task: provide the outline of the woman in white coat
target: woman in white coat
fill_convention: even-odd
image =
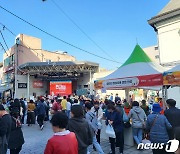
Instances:
[[[97,116],[98,124],[98,131],[96,137],[99,144],[100,144],[100,137],[102,126],[103,111],[101,107],[100,106],[99,102],[97,100],[95,103],[94,101],[94,106],[92,107],[91,112],[92,112]]]

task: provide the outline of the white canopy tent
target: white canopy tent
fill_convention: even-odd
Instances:
[[[162,87],[163,83],[162,77],[162,73],[165,71],[163,67],[153,62],[152,61],[146,54],[139,45],[136,45],[136,46],[131,55],[123,65],[114,72],[111,74],[101,79],[102,80],[104,80],[103,85],[104,88],[109,89],[117,89],[136,88],[143,88],[147,89],[151,87],[154,87],[151,89],[159,89]]]

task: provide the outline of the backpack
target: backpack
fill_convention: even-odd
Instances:
[[[95,113],[91,112],[86,113],[90,116],[90,121],[92,126],[95,132],[96,131],[98,130],[98,121],[96,116]]]

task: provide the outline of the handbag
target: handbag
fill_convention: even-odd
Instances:
[[[108,136],[108,137],[112,138],[116,138],[115,132],[112,126],[113,125],[108,124],[106,128],[106,133]]]
[[[129,122],[125,122],[124,125],[125,128],[130,128],[131,127],[131,123],[128,121]]]

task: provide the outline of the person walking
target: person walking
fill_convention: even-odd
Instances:
[[[61,103],[62,108],[62,112],[66,113],[67,107],[67,101],[66,96],[63,96],[63,99]]]
[[[102,108],[100,106],[99,102],[97,101],[93,103],[95,104],[94,105],[91,109],[92,113],[94,113],[96,115],[98,123],[98,130],[96,135],[97,141],[100,145],[100,140],[101,136],[100,138],[101,134],[102,124],[103,112]]]
[[[152,112],[153,111],[154,112],[147,117],[146,128],[150,133],[149,134],[150,139],[151,143],[162,143],[166,144],[167,143],[169,139],[167,130],[172,128],[171,124],[170,124],[165,116],[160,114],[161,110],[162,110],[159,104],[157,103],[153,104]],[[165,145],[163,149],[153,149],[153,154],[166,154],[165,149]]]
[[[147,117],[149,114],[150,114],[148,105],[146,104],[146,100],[142,100],[142,104],[141,107],[144,111]]]
[[[66,111],[67,117],[70,118],[71,105],[71,99],[69,98],[67,98],[67,102],[66,107],[67,110]]]
[[[46,110],[45,121],[49,121],[49,115],[50,105],[49,100],[50,99],[46,98]]]
[[[173,99],[168,99],[166,102],[169,108],[169,109],[166,110],[164,114],[172,126],[172,129],[168,131],[169,137],[170,139],[174,139],[174,130],[176,127],[180,127],[180,118],[177,117],[180,117],[180,109],[176,108],[176,101]]]
[[[92,106],[90,102],[86,102],[85,105],[85,109],[87,113],[86,113],[85,117],[86,119],[93,129],[94,134],[93,139],[93,145],[98,153],[100,154],[104,154],[104,153],[100,145],[97,141],[96,136],[98,129],[98,121],[96,116],[91,110]],[[88,153],[90,153],[90,147],[88,147]]]
[[[30,100],[29,104],[28,102],[27,113],[27,122],[28,126],[33,125],[31,124],[35,124],[35,111],[36,107],[33,101],[34,100]]]
[[[124,148],[124,137],[123,124],[123,120],[122,116],[119,111],[117,111],[114,105],[110,103],[107,107],[107,111],[105,115],[106,117],[106,125],[110,124],[111,125],[112,125],[115,132],[116,138],[113,138],[109,137],[109,139],[111,146],[111,153],[109,154],[115,154],[115,147],[119,147],[119,150],[120,154],[123,154]]]
[[[128,103],[126,99],[124,99],[123,104],[125,113],[128,115],[131,109],[131,107],[129,103]]]
[[[10,149],[10,154],[19,154],[22,148],[22,145],[25,143],[22,130],[21,127],[21,121],[19,116],[19,112],[17,108],[13,108],[15,109],[12,109],[11,114],[12,121],[11,128],[10,136],[8,144],[8,149]]]
[[[52,100],[51,102],[53,103],[52,106],[51,110],[51,114],[54,114],[62,110],[61,103],[62,99],[58,98],[57,101]]]
[[[114,98],[113,93],[111,93],[110,97],[109,95],[109,100],[113,102]]]
[[[76,135],[68,130],[66,130],[66,129],[68,122],[68,117],[64,114],[66,113],[58,112],[56,113],[55,113],[50,121],[51,123],[54,134],[53,137],[52,137],[49,139],[45,149],[44,154],[78,154],[78,143],[76,137]]]
[[[133,101],[132,103],[132,107],[133,107],[130,111],[128,117],[130,119],[132,119],[132,126],[133,136],[135,141],[137,145],[141,143],[142,141],[143,130],[145,127],[145,122],[147,118],[145,113],[143,109],[140,106],[139,108],[139,103],[137,101]]]
[[[21,119],[21,123],[24,124],[24,120],[26,113],[26,106],[24,101],[22,97],[20,100],[20,104],[22,112]]]
[[[84,114],[83,109],[81,105],[73,105],[71,108],[71,118],[70,118],[67,126],[67,130],[68,130],[75,133],[77,138],[78,144],[78,154],[87,154],[87,147],[92,144],[93,138],[93,133],[94,135],[92,128],[84,118]]]
[[[2,104],[0,104],[0,154],[6,154],[7,152],[8,147],[8,143],[10,135],[11,129],[11,117],[4,108]]]
[[[119,100],[121,103],[121,98],[117,95],[119,94],[116,94],[115,98],[115,102],[116,104]]]
[[[15,101],[11,103],[10,107],[9,108],[11,113],[11,109],[12,110],[15,108],[17,108],[19,112],[19,115],[22,115],[22,109],[21,104],[19,100],[19,98],[18,100],[17,98],[13,100]]]
[[[37,106],[37,111],[36,109],[37,113],[37,121],[41,130],[43,130],[44,126],[44,120],[46,112],[46,107],[44,103],[44,99],[41,99]]]

